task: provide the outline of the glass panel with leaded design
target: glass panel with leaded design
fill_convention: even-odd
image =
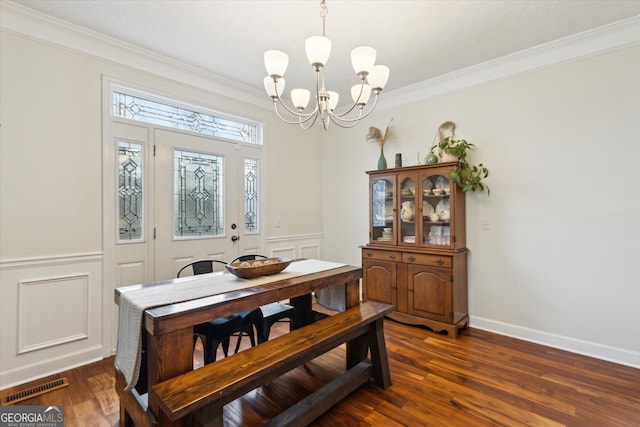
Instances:
[[[144,239],[143,214],[144,194],[143,177],[143,148],[142,144],[120,140],[118,143],[118,160],[119,170],[118,179],[119,183],[118,190],[119,228],[119,234],[118,238],[119,242],[124,242],[141,241]]]
[[[224,185],[223,181],[224,173],[224,158],[220,156],[184,151],[175,149],[174,154],[175,178],[175,227],[174,234],[175,238],[212,237],[223,235],[224,231]]]
[[[261,144],[260,129],[258,124],[220,114],[211,114],[204,112],[172,105],[167,103],[156,101],[138,96],[112,91],[112,115],[118,117],[204,134],[254,144]]]
[[[244,159],[244,227],[246,233],[255,233],[259,232],[258,223],[259,225],[259,202],[258,173],[258,161],[254,159]]]

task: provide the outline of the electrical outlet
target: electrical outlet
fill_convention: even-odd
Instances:
[[[491,229],[490,224],[490,220],[488,219],[482,219],[481,222],[481,226],[482,230],[489,230]]]

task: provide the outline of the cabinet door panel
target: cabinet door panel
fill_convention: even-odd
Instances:
[[[367,300],[373,300],[382,302],[396,306],[396,264],[392,262],[376,261],[363,260],[363,267],[364,299]]]
[[[453,316],[452,307],[452,284],[450,280],[451,274],[450,270],[413,265],[408,266],[408,285],[409,289],[408,308],[409,313],[431,319],[446,322],[450,322]]]

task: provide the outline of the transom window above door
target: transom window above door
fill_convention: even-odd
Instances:
[[[246,143],[262,145],[262,127],[259,123],[218,113],[199,111],[194,107],[185,107],[171,104],[151,99],[152,96],[136,95],[122,91],[114,90],[112,94],[111,111],[112,116],[134,120],[213,136]]]

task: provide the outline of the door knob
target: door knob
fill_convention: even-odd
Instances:
[[[234,242],[238,241],[240,238],[239,236],[233,235],[232,237],[231,235],[231,240]]]

